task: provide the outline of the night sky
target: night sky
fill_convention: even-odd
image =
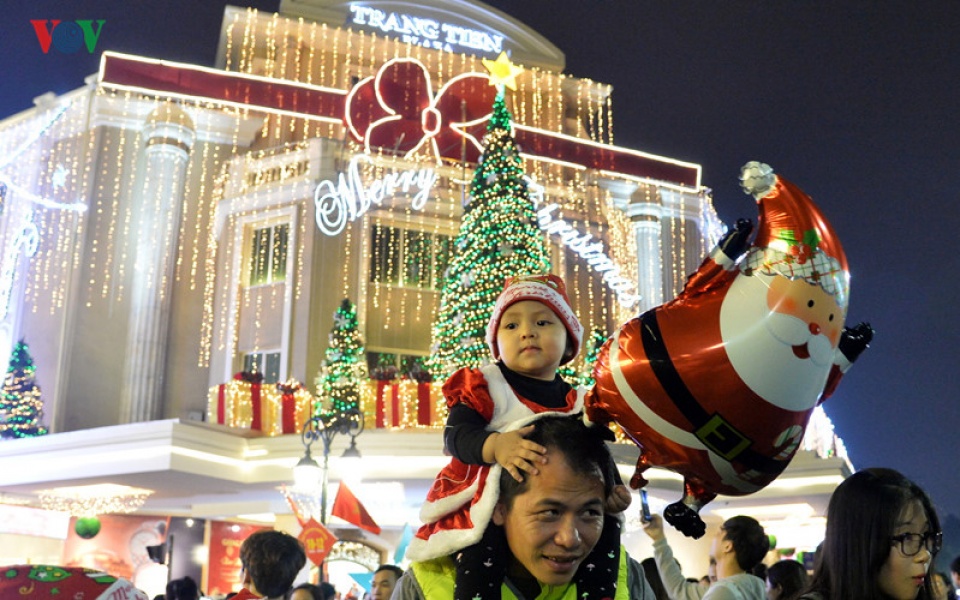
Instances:
[[[714,190],[714,204],[725,222],[756,215],[755,203],[738,189],[739,166],[750,160],[764,160],[814,198],[840,235],[852,270],[852,289],[848,325],[867,319],[877,330],[876,338],[825,406],[856,467],[883,466],[898,468],[930,492],[942,515],[960,515],[960,450],[960,397],[955,353],[960,345],[960,325],[954,304],[960,296],[960,247],[951,243],[960,230],[960,117],[960,35],[960,3],[955,0],[499,0],[488,2],[544,35],[567,55],[567,73],[613,85],[615,143],[703,165],[703,183]],[[220,0],[71,0],[6,3],[0,39],[0,119],[30,107],[33,98],[48,91],[62,93],[81,86],[84,77],[96,72],[100,50],[107,49],[213,66],[224,2]],[[106,19],[95,54],[42,53],[30,19]],[[235,2],[275,12],[279,1]]]

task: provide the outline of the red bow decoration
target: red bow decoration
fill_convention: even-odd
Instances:
[[[496,94],[487,75],[467,73],[451,78],[433,95],[430,77],[424,65],[415,59],[399,58],[387,61],[376,74],[359,82],[347,95],[344,114],[348,129],[356,140],[363,143],[367,152],[376,147],[392,149],[408,158],[428,143],[438,162],[441,156],[460,155],[458,150],[466,137],[466,160],[476,163],[482,151],[481,142]]]
[[[251,372],[242,371],[234,374],[233,379],[237,381],[248,382],[246,383],[257,384],[262,383],[264,378],[263,374],[255,371]]]

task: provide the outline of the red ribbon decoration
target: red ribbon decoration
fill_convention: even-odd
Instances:
[[[430,77],[422,63],[411,59],[393,59],[386,62],[374,76],[368,77],[357,84],[346,97],[344,116],[347,127],[356,141],[364,143],[366,152],[370,153],[372,147],[391,148],[409,157],[428,142],[436,159],[452,154],[457,157],[465,151],[466,160],[476,163],[482,150],[480,144],[495,98],[495,91],[486,75],[470,73],[457,76],[448,81],[434,97]],[[461,148],[463,136],[470,140],[465,149]]]
[[[393,427],[400,427],[400,409],[399,386],[398,382],[391,385],[391,392],[392,396],[391,403],[391,423]]]
[[[261,394],[261,383],[251,383],[251,390],[252,415],[251,428],[253,430],[262,430],[262,417]]]
[[[417,386],[418,410],[418,425],[430,425],[431,419],[431,409],[430,382],[418,382]]]
[[[352,135],[369,146],[407,151],[429,141],[435,154],[456,161],[463,160],[463,138],[467,138],[466,159],[475,163],[479,155],[478,148],[493,100],[494,89],[486,83],[487,75],[468,73],[452,78],[433,97],[428,77],[422,65],[413,59],[394,59],[384,64],[377,76],[363,80],[349,93],[299,82],[267,79],[246,74],[214,70],[195,66],[104,52],[99,79],[103,86],[176,97],[228,103],[235,106],[262,107],[297,116],[345,121]],[[693,187],[700,185],[700,166],[559,133],[516,124],[515,137],[525,154],[578,164],[585,167]]]
[[[281,395],[281,410],[282,434],[297,433],[296,420],[297,406],[295,396],[291,393]]]
[[[217,424],[221,424],[221,425],[225,423],[225,384],[220,384],[218,387],[217,412]]]

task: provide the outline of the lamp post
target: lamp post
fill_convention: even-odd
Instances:
[[[345,411],[315,416],[308,420],[304,425],[301,436],[305,449],[305,454],[294,468],[295,485],[299,488],[308,488],[316,484],[317,480],[322,476],[321,485],[320,520],[322,524],[327,525],[327,496],[330,449],[334,439],[341,434],[351,436],[350,445],[343,453],[343,458],[361,458],[355,441],[364,428],[363,414],[357,407]],[[318,440],[323,442],[323,466],[318,465],[311,455],[311,446]],[[322,474],[317,471],[322,470]]]

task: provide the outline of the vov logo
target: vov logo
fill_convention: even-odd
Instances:
[[[86,47],[88,53],[93,54],[101,33],[105,20],[88,20],[64,21],[54,19],[54,20],[30,20],[36,33],[42,52],[47,54],[52,46],[62,53],[71,54],[78,52],[82,46]]]

